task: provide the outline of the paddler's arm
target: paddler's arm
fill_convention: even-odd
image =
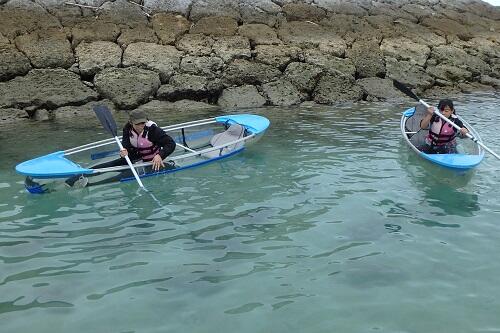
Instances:
[[[421,129],[426,129],[428,128],[432,117],[434,113],[434,106],[433,108],[432,106],[427,109],[427,114],[421,119],[420,126]]]

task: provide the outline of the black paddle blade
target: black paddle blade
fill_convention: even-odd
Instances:
[[[114,136],[117,136],[117,126],[113,117],[109,109],[104,105],[95,105],[93,108],[94,112],[95,112],[97,117],[105,129]]]
[[[402,83],[396,80],[393,80],[393,86],[408,96],[418,101],[419,100],[420,100],[418,96],[412,92],[409,88]]]

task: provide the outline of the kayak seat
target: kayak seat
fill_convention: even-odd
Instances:
[[[232,124],[226,131],[217,134],[213,136],[210,140],[210,145],[213,147],[217,147],[224,146],[229,143],[237,140],[243,138],[245,132],[245,128],[238,124]],[[213,158],[224,155],[230,152],[243,146],[243,142],[238,142],[238,143],[227,146],[218,150],[217,150],[203,154],[206,158]]]

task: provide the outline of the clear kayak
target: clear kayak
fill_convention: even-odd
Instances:
[[[133,165],[141,178],[170,173],[202,165],[234,155],[244,150],[247,145],[256,141],[265,133],[270,123],[268,119],[258,115],[241,114],[237,115],[227,115],[162,127],[176,142],[176,150],[164,160],[166,167],[158,171],[152,171],[150,162],[138,162]],[[88,186],[119,181],[120,182],[135,180],[128,165],[104,167],[110,161],[119,159],[119,152],[114,137],[62,151],[58,151],[23,162],[16,166],[16,172],[26,176],[25,185],[27,190],[31,193],[43,193],[51,191],[49,184],[58,183],[65,183],[71,186]]]
[[[428,134],[428,129],[420,129],[420,120],[426,115],[427,111],[426,106],[420,105],[410,108],[403,112],[400,125],[403,138],[413,151],[414,151],[421,157],[437,165],[451,169],[462,170],[466,170],[471,169],[480,164],[484,157],[485,153],[481,147],[471,140],[467,139],[459,140],[457,147],[457,153],[447,154],[429,154],[424,152],[425,140]],[[465,126],[474,137],[481,141],[479,134],[463,119],[458,116]]]

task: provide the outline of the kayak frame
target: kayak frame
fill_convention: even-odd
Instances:
[[[452,154],[428,154],[423,152],[416,147],[410,139],[409,135],[414,135],[422,131],[428,131],[428,129],[420,129],[417,131],[407,131],[406,122],[412,117],[413,117],[416,111],[416,107],[412,107],[404,111],[401,118],[400,125],[401,132],[404,139],[411,148],[414,151],[421,157],[428,161],[445,168],[462,171],[471,169],[480,164],[484,157],[485,153],[484,149],[481,146],[474,142],[477,148],[477,154],[462,153]],[[474,137],[481,141],[479,134],[473,129],[471,125],[467,123],[464,119],[457,115],[458,119],[462,121],[464,125]]]

